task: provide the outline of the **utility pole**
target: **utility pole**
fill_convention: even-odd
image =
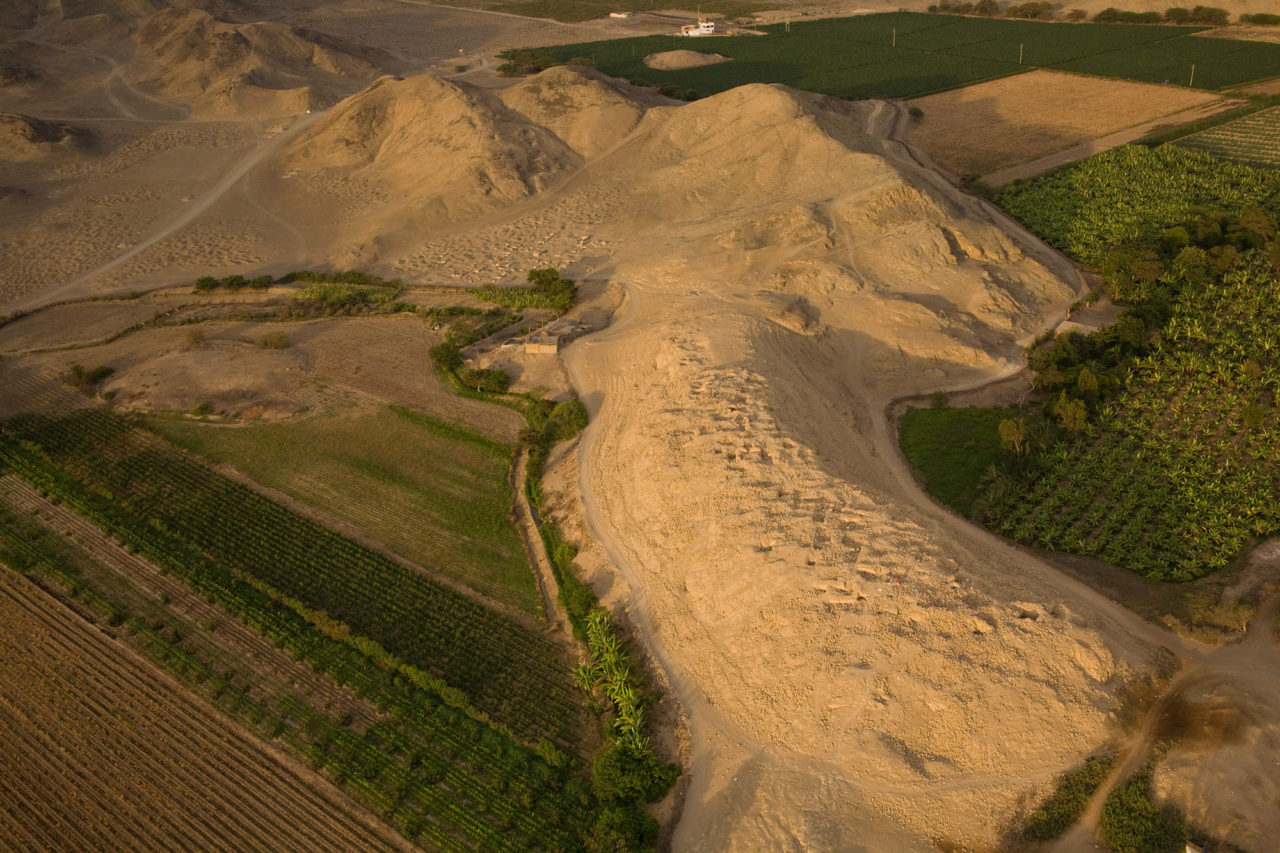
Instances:
[[[1189,87],[1193,87],[1194,83],[1195,64],[1193,62],[1191,66],[1191,71],[1189,83]]]
[[[1020,42],[1019,53],[1019,65],[1022,65],[1023,61],[1024,44]]]
[[[892,30],[892,37],[891,46],[896,48],[896,26]]]

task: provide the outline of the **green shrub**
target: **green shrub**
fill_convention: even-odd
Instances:
[[[82,390],[91,389],[114,373],[114,368],[104,365],[88,370],[78,363],[73,363],[69,368],[66,378],[69,383]]]
[[[209,292],[219,287],[221,283],[218,279],[211,276],[202,276],[196,280],[194,287],[196,292]]]
[[[1150,763],[1134,774],[1124,785],[1113,790],[1104,804],[1100,824],[1103,834],[1114,853],[1183,853],[1188,836],[1188,828],[1183,814],[1173,805],[1158,805],[1153,800],[1152,778],[1154,766]]]
[[[290,347],[290,342],[286,334],[281,331],[273,331],[262,335],[257,341],[258,346],[267,349],[284,349]]]
[[[1104,781],[1115,761],[1114,753],[1088,757],[1082,766],[1059,777],[1055,791],[1030,814],[1021,832],[1023,839],[1031,841],[1047,841],[1058,837],[1077,822],[1100,784]]]
[[[1266,13],[1246,14],[1239,15],[1239,21],[1243,24],[1267,26],[1280,26],[1280,14]]]

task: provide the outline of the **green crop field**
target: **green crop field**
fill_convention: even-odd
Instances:
[[[1254,166],[1280,168],[1280,107],[1272,107],[1179,140],[1177,145],[1193,150],[1201,151],[1222,158]]]
[[[664,84],[706,95],[749,83],[777,83],[844,98],[913,97],[1038,68],[1048,68],[1158,83],[1190,84],[1193,64],[1196,88],[1217,89],[1280,75],[1280,45],[1194,36],[1205,28],[1111,24],[1075,24],[972,18],[899,12],[762,27],[764,36],[686,38],[665,36],[565,45],[531,51],[548,63],[587,59],[605,73],[654,85]],[[653,70],[642,63],[646,55],[680,48],[724,55],[731,61],[679,71]]]
[[[1276,198],[1280,190],[1280,175],[1220,161],[1213,157],[1167,146],[1152,150],[1139,146],[1126,146],[1100,154],[1069,167],[1011,185],[995,194],[995,202],[1050,243],[1085,264],[1101,265],[1111,248],[1122,241],[1154,236],[1164,229],[1181,224],[1192,206],[1235,211]]]
[[[188,420],[154,418],[151,427],[176,444],[212,461],[229,464],[260,484],[282,492],[345,523],[404,558],[435,573],[462,582],[486,596],[533,614],[541,613],[539,595],[518,534],[508,518],[513,498],[508,478],[513,449],[471,431],[398,408],[362,408],[289,420],[233,427]]]
[[[244,595],[260,592],[350,637],[357,647],[385,665],[403,665],[443,682],[442,688],[523,738],[576,743],[582,720],[581,699],[570,678],[565,649],[538,631],[333,532],[168,447],[109,413],[91,410],[61,417],[30,416],[8,421],[0,438],[0,462],[136,548],[167,570],[205,580],[222,578],[214,587],[242,608]]]

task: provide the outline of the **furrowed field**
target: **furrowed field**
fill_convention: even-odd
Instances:
[[[996,196],[1000,205],[1083,262],[1099,266],[1110,296],[1131,306],[1115,325],[1086,336],[1074,331],[1039,343],[1028,352],[1040,401],[1003,420],[986,446],[1004,448],[1003,460],[985,477],[982,497],[958,508],[984,520],[990,527],[1030,546],[1102,559],[1155,580],[1189,581],[1230,565],[1253,541],[1280,533],[1280,253],[1275,216],[1280,209],[1280,173],[1253,170],[1169,145],[1154,151],[1136,147],[1114,150],[1041,178],[1013,185]],[[915,415],[902,420],[904,448],[921,440],[912,436],[930,422]],[[941,459],[916,461],[917,466],[953,465]]]
[[[514,449],[472,431],[394,406],[368,410],[358,407],[276,423],[233,426],[173,418],[153,418],[150,427],[177,444],[211,461],[230,464],[261,485],[278,490],[352,527],[405,559],[432,572],[463,583],[490,598],[535,615],[541,612],[538,592],[519,538],[508,517],[513,499],[507,474]]]
[[[1204,28],[1107,24],[1074,24],[985,19],[911,13],[890,13],[815,21],[761,27],[768,35],[688,39],[669,35],[568,45],[532,51],[545,62],[567,63],[582,57],[607,74],[658,85],[668,85],[704,96],[752,82],[778,83],[843,98],[913,97],[1041,67],[1156,83],[1189,84],[1194,63],[1196,88],[1217,89],[1276,76],[1280,63],[1280,45],[1194,37]],[[733,61],[678,71],[653,70],[642,63],[646,55],[680,48],[724,55]]]
[[[1273,107],[1178,140],[1177,145],[1193,150],[1201,151],[1218,157],[1253,166],[1280,168],[1280,107]]]

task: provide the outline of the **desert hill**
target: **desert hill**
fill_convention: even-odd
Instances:
[[[314,30],[271,22],[233,24],[218,19],[205,10],[170,8],[146,18],[137,35],[137,51],[129,65],[130,78],[152,85],[164,96],[193,103],[197,111],[218,114],[248,112],[303,113],[314,105],[326,105],[386,71],[397,69],[398,63],[385,52],[359,45]]]
[[[464,221],[532,197],[581,164],[581,158],[553,133],[506,106],[491,92],[426,74],[404,79],[385,77],[343,102],[289,146],[282,156],[282,167],[316,187],[349,186],[352,181],[372,188],[381,201],[349,232],[354,235],[412,230],[435,224]]]
[[[583,157],[594,157],[626,138],[650,107],[673,103],[650,90],[637,87],[587,68],[556,67],[522,81],[496,93],[507,106],[551,130]]]
[[[64,123],[48,121],[19,114],[0,113],[0,160],[15,162],[43,161],[78,150],[87,143],[88,137],[86,132]]]

